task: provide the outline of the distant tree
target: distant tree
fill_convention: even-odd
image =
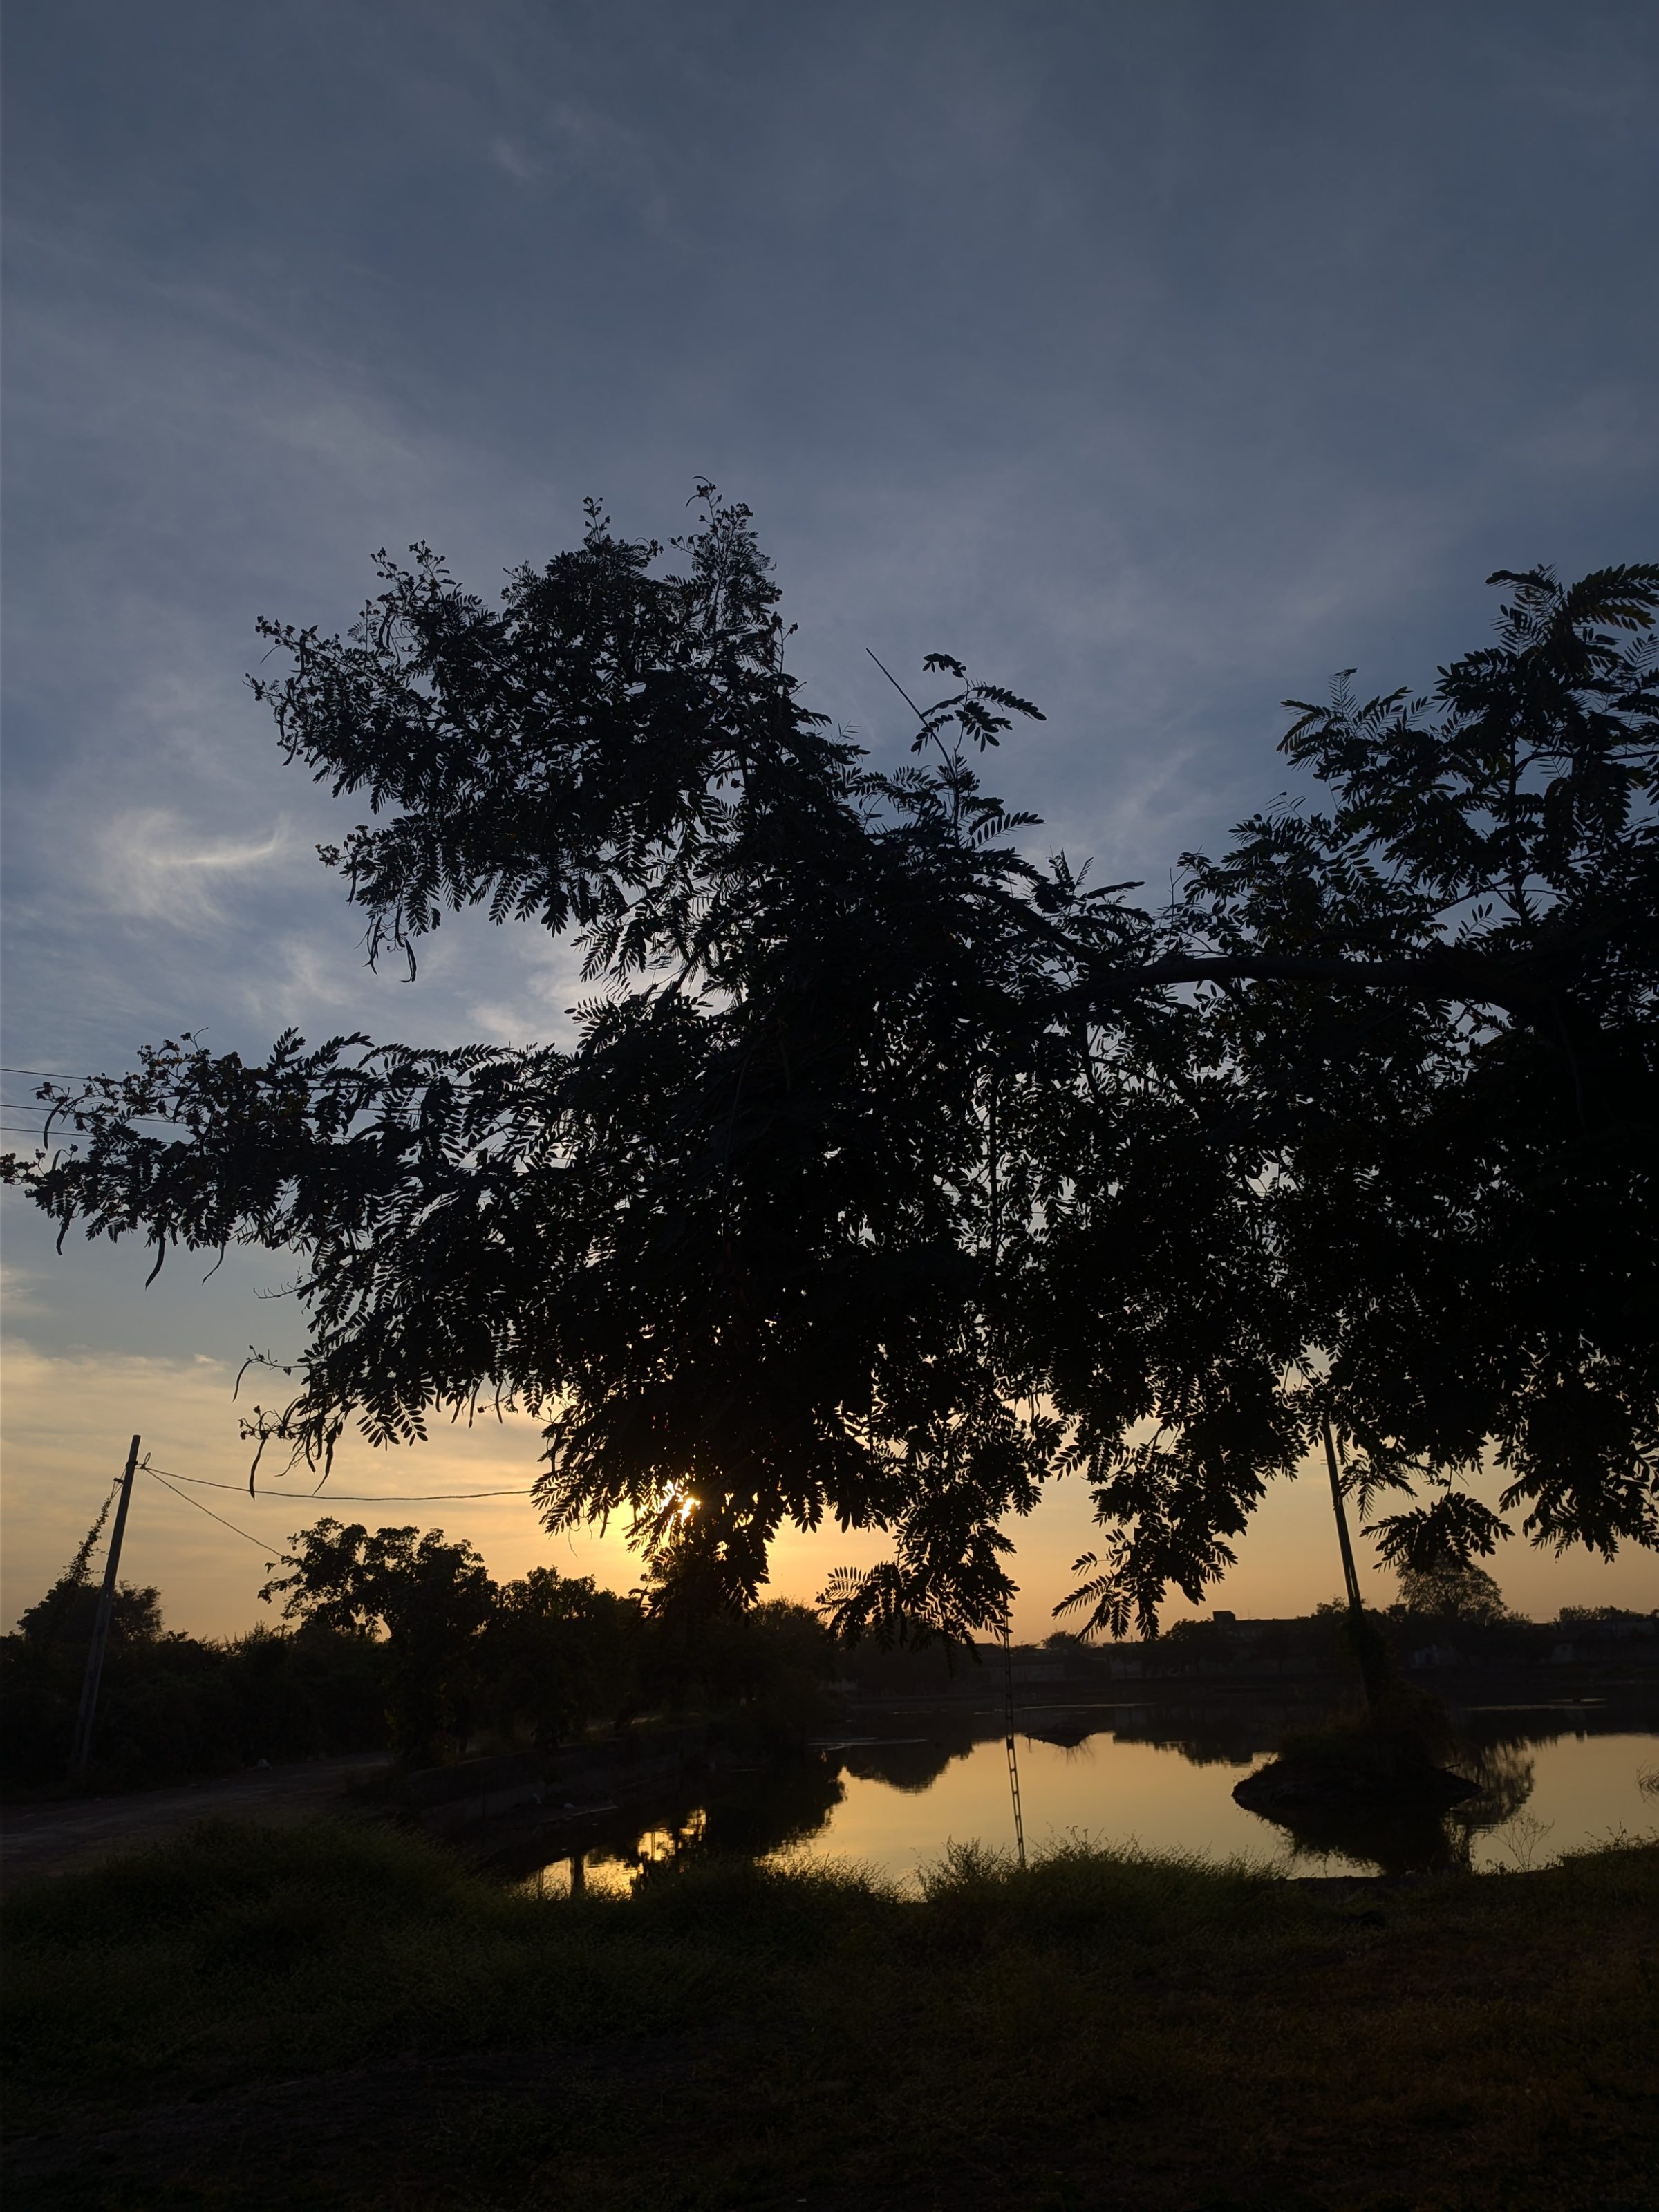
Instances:
[[[0,1639],[0,1705],[7,1716],[3,1746],[0,1747],[0,1778],[28,1785],[63,1778],[67,1769],[100,1596],[89,1565],[113,1504],[112,1489],[67,1566],[41,1596],[20,1613],[14,1632]],[[100,1774],[118,1765],[132,1734],[124,1691],[135,1659],[141,1673],[152,1671],[143,1664],[182,1639],[164,1637],[158,1590],[120,1583],[114,1593],[96,1750]]]
[[[114,1500],[112,1492],[69,1565],[41,1597],[19,1614],[15,1632],[31,1644],[75,1649],[84,1657],[92,1637],[100,1593],[88,1567]],[[112,1606],[110,1637],[112,1645],[154,1642],[163,1634],[159,1589],[118,1583]]]
[[[222,1644],[165,1630],[157,1591],[118,1585],[93,1747],[93,1777],[99,1784],[154,1784],[226,1771],[259,1759],[302,1758],[380,1747],[386,1736],[386,1646],[351,1628],[341,1632],[308,1621],[295,1634],[265,1629]],[[66,1571],[0,1642],[0,1705],[7,1721],[0,1752],[0,1781],[27,1787],[62,1781],[69,1761],[98,1595],[88,1566],[106,1516],[100,1515]]]
[[[598,1588],[592,1577],[562,1577],[550,1568],[538,1568],[501,1588],[485,1632],[480,1658],[489,1700],[507,1729],[526,1723],[538,1747],[550,1748],[595,1720],[614,1722],[625,1717],[639,1703],[643,1680],[645,1621],[637,1601]]]
[[[497,1591],[476,1551],[467,1541],[447,1542],[441,1529],[421,1534],[415,1527],[383,1528],[372,1534],[362,1526],[324,1519],[291,1539],[296,1550],[282,1559],[294,1571],[267,1583],[259,1593],[263,1601],[283,1597],[283,1619],[316,1624],[337,1633],[385,1634],[392,1662],[390,1722],[394,1746],[409,1760],[431,1755],[446,1738],[466,1740],[477,1692],[479,1639],[491,1613]]]
[[[723,1601],[718,1567],[701,1545],[685,1544],[659,1553],[649,1564],[641,1596],[651,1623],[647,1653],[647,1681],[653,1701],[671,1705],[695,1702],[710,1708],[769,1699],[801,1714],[819,1703],[822,1686],[838,1672],[833,1641],[817,1612],[787,1600],[766,1600],[739,1610]]]
[[[1437,1565],[1419,1569],[1406,1568],[1401,1571],[1398,1610],[1406,1614],[1480,1626],[1493,1625],[1516,1618],[1506,1606],[1493,1576],[1471,1563],[1448,1559]]]
[[[621,1512],[673,1590],[707,1607],[754,1601],[783,1525],[885,1530],[891,1559],[831,1586],[842,1626],[966,1637],[1008,1617],[1006,1531],[1057,1470],[1084,1474],[1107,1534],[1073,1601],[1089,1631],[1152,1627],[1171,1584],[1195,1601],[1225,1566],[1267,1480],[1292,1470],[1328,1418],[1347,1442],[1346,1478],[1400,1565],[1486,1556],[1507,1527],[1468,1486],[1490,1450],[1534,1542],[1659,1542],[1654,1112],[1659,967],[1659,696],[1650,655],[1659,568],[1511,575],[1497,645],[1443,670],[1434,695],[1300,708],[1285,749],[1333,793],[1328,815],[1281,809],[1247,822],[1219,860],[1189,854],[1182,894],[1156,911],[1021,843],[1034,821],[981,791],[970,762],[1036,708],[933,654],[946,696],[916,712],[913,766],[885,774],[803,706],[748,514],[712,496],[677,575],[592,510],[580,548],[511,577],[499,611],[465,593],[422,547],[344,638],[267,625],[289,672],[258,679],[287,752],[375,817],[325,854],[367,915],[369,953],[406,952],[457,908],[574,935],[593,988],[573,1048],[425,1050],[286,1036],[262,1066],[179,1039],[79,1094],[46,1093],[86,1146],[7,1169],[64,1227],[213,1250],[236,1241],[301,1250],[311,1333],[295,1395],[260,1430],[324,1467],[349,1419],[379,1443],[418,1438],[431,1409],[514,1401],[546,1417],[541,1511],[550,1529]]]

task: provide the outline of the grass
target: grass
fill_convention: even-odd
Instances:
[[[1189,2212],[1647,2212],[1659,2199],[1659,1846],[1617,1847],[1534,1874],[1462,1879],[1407,1892],[1313,1890],[1251,1870],[1071,1847],[1019,1875],[991,1854],[955,1851],[909,1903],[858,1874],[695,1863],[651,1878],[631,1899],[545,1900],[502,1891],[396,1831],[322,1823],[289,1831],[213,1825],[151,1852],[21,1892],[8,1908],[10,2205],[89,2212],[240,2212],[240,2208],[607,2208],[866,2207],[1055,2212],[1109,2205]]]

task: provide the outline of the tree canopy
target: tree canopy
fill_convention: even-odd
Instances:
[[[1489,1573],[1472,1563],[1443,1560],[1432,1566],[1417,1570],[1405,1569],[1400,1576],[1400,1595],[1395,1612],[1407,1616],[1420,1616],[1470,1625],[1488,1626],[1516,1620],[1505,1605],[1497,1582]]]
[[[115,1500],[113,1486],[67,1566],[41,1596],[19,1613],[14,1633],[29,1644],[71,1650],[79,1660],[92,1640],[100,1594],[88,1567]],[[112,1644],[153,1643],[162,1635],[159,1589],[118,1583],[112,1593],[109,1634]]]
[[[264,1601],[283,1597],[283,1619],[314,1624],[337,1635],[385,1633],[393,1657],[389,1710],[395,1744],[409,1756],[424,1755],[447,1730],[465,1735],[476,1669],[473,1662],[478,1638],[494,1613],[499,1593],[477,1552],[465,1540],[448,1543],[439,1528],[422,1533],[414,1526],[368,1528],[325,1517],[293,1538],[296,1552],[282,1557],[290,1573],[269,1582],[259,1594]]]
[[[539,1505],[549,1529],[620,1513],[674,1588],[752,1601],[782,1525],[885,1530],[892,1558],[831,1588],[841,1626],[965,1635],[1006,1617],[1006,1522],[1066,1472],[1091,1484],[1104,1534],[1073,1603],[1090,1629],[1152,1625],[1171,1584],[1194,1599],[1224,1567],[1267,1480],[1291,1471],[1328,1416],[1346,1441],[1348,1477],[1397,1565],[1486,1556],[1507,1526],[1468,1486],[1487,1456],[1536,1543],[1659,1543],[1659,1372],[1653,1160],[1659,921],[1659,693],[1651,656],[1659,567],[1510,575],[1496,642],[1441,671],[1431,691],[1298,706],[1283,750],[1330,795],[1328,811],[1286,802],[1244,823],[1219,857],[1185,854],[1178,893],[1154,909],[1033,844],[1036,821],[981,788],[981,757],[1038,709],[934,653],[944,696],[916,713],[910,765],[886,769],[805,705],[750,514],[706,490],[706,517],[672,568],[592,507],[580,546],[511,576],[498,607],[466,592],[427,547],[380,564],[381,591],[343,637],[264,624],[288,672],[256,680],[287,754],[370,817],[323,855],[365,915],[369,955],[403,954],[464,908],[574,939],[591,988],[571,1046],[439,1051],[287,1035],[259,1065],[178,1039],[77,1092],[43,1090],[70,1144],[4,1170],[66,1229],[211,1251],[238,1242],[300,1251],[309,1341],[262,1434],[325,1466],[349,1420],[380,1443],[418,1438],[433,1412],[515,1403],[546,1420]]]

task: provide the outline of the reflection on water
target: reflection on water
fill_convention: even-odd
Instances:
[[[697,1852],[762,1857],[821,1838],[845,1790],[836,1761],[819,1753],[768,1769],[728,1769],[699,1784],[689,1783],[654,1801],[646,1819],[640,1809],[611,1808],[577,1820],[562,1820],[496,1855],[495,1864],[536,1894],[625,1894],[650,1869]]]
[[[1535,1785],[1536,1756],[1511,1745],[1498,1744],[1467,1753],[1458,1762],[1460,1778],[1477,1785],[1477,1793],[1450,1805],[1402,1798],[1315,1807],[1283,1808],[1261,1816],[1284,1832],[1291,1858],[1373,1865],[1387,1875],[1472,1869],[1476,1863],[1475,1838],[1491,1832],[1503,1830],[1504,1848],[1512,1851],[1524,1835],[1533,1853],[1544,1831],[1534,1814],[1520,1819]]]
[[[1240,1699],[1228,1704],[1031,1708],[1022,1713],[1018,1746],[1027,1837],[1036,1850],[1048,1838],[1085,1837],[1094,1843],[1250,1859],[1314,1875],[1463,1867],[1479,1870],[1546,1863],[1566,1850],[1656,1830],[1656,1799],[1642,1784],[1659,1763],[1659,1712],[1652,1705],[1486,1708],[1456,1715],[1465,1752],[1449,1762],[1479,1792],[1443,1814],[1378,1807],[1270,1820],[1233,1803],[1233,1784],[1268,1757],[1297,1714]],[[497,1863],[543,1894],[624,1892],[654,1866],[705,1851],[854,1861],[904,1883],[954,1840],[1012,1844],[1012,1819],[1000,1715],[959,1706],[880,1715],[781,1769],[720,1771],[641,1810],[614,1809],[549,1826]]]

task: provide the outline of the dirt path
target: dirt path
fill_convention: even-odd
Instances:
[[[0,1876],[7,1885],[63,1873],[115,1852],[155,1842],[214,1815],[285,1826],[338,1808],[349,1784],[384,1771],[390,1764],[390,1754],[366,1753],[247,1771],[231,1777],[157,1790],[13,1807],[0,1812]]]

